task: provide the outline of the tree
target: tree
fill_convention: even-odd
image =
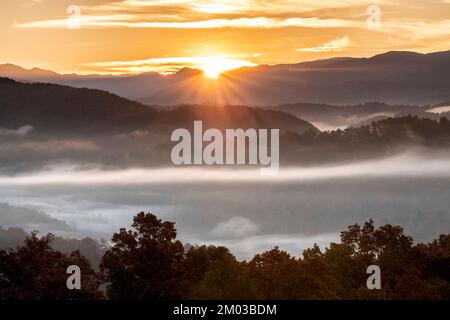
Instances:
[[[100,265],[101,269],[109,283],[108,288],[108,294],[111,299],[164,299],[177,298],[174,292],[177,284],[177,274],[183,259],[184,249],[180,241],[176,240],[177,233],[173,222],[163,222],[151,213],[146,214],[142,212],[134,217],[132,226],[135,230],[127,230],[123,228],[118,232],[114,234],[112,239],[113,245],[105,254]]]
[[[323,251],[316,245],[303,251],[303,258],[297,258],[278,248],[256,255],[250,262],[238,262],[227,248],[210,246],[192,247],[186,252],[181,243],[175,239],[177,234],[174,223],[160,221],[154,214],[141,212],[133,218],[132,230],[120,229],[112,238],[112,244],[104,255],[100,266],[102,274],[95,273],[88,261],[77,251],[67,255],[52,248],[54,237],[50,234],[40,238],[34,233],[27,237],[23,245],[14,250],[0,251],[0,299],[100,299],[105,297],[98,290],[101,281],[107,282],[107,297],[111,299],[150,299],[154,300],[169,299],[450,299],[450,235],[443,235],[429,244],[413,244],[413,239],[405,234],[402,227],[387,225],[376,228],[372,220],[361,226],[356,223],[341,233],[341,243],[332,243]],[[69,265],[78,265],[82,272],[82,290],[68,290],[66,284],[68,276],[66,270]],[[368,265],[378,265],[381,270],[381,290],[371,290],[365,285],[368,276],[366,272]]]
[[[98,289],[100,282],[99,276],[92,268],[88,260],[82,256],[76,251],[69,255],[65,255],[52,249],[51,245],[54,239],[54,235],[48,234],[40,239],[35,232],[26,238],[24,245],[17,248],[17,250],[0,251],[0,297],[7,299],[44,300],[48,299],[57,300],[80,299],[100,299],[102,296]],[[67,268],[71,265],[76,265],[81,268],[82,280],[81,290],[68,290],[66,283],[68,277]]]
[[[249,272],[250,282],[258,299],[325,299],[336,298],[336,296],[331,288],[334,284],[334,280],[330,277],[328,269],[317,246],[312,249],[304,252],[304,260],[297,259],[276,247],[272,250],[255,256],[248,266]]]
[[[450,300],[450,235],[440,235],[439,238],[434,240],[428,244],[418,244],[413,249],[413,264],[419,271],[427,281],[429,286],[433,288],[434,291],[439,293],[440,298]]]
[[[202,246],[200,247],[193,247],[187,252],[181,270],[180,279],[181,287],[184,291],[183,297],[190,299],[243,299],[249,297],[249,289],[245,278],[244,267],[244,263],[239,263],[226,247]]]

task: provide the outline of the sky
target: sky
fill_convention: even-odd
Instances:
[[[405,50],[425,53],[450,50],[450,0],[305,0],[301,1],[291,0],[126,0],[122,1],[100,0],[1,0],[0,5],[0,63],[13,63],[27,68],[36,67],[48,69],[62,73],[98,73],[125,74],[147,72],[173,73],[184,67],[200,67],[213,77],[222,70],[265,64],[293,63],[339,56],[367,57],[393,50]]]

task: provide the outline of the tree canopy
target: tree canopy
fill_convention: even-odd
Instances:
[[[238,261],[226,247],[206,246],[184,247],[177,237],[176,223],[159,220],[154,214],[141,212],[135,216],[130,231],[123,228],[113,235],[110,246],[103,256],[99,272],[94,271],[89,261],[77,252],[66,255],[50,247],[54,237],[50,234],[40,238],[33,232],[17,250],[0,251],[0,299],[149,299],[153,300],[170,299],[395,299],[450,299],[450,235],[442,235],[430,243],[417,245],[410,236],[406,235],[402,227],[389,225],[376,227],[373,221],[352,225],[342,232],[340,243],[333,243],[323,249],[316,245],[303,251],[298,258],[277,247],[273,249],[256,255],[249,261]],[[65,269],[70,265],[77,265],[81,268],[83,281],[82,290],[67,290],[66,285],[67,274]],[[369,290],[366,285],[367,266],[378,265],[381,271],[381,290]],[[105,293],[100,287],[106,287]]]

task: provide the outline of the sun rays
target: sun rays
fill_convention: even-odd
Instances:
[[[256,66],[256,64],[245,60],[230,59],[225,56],[217,56],[213,57],[206,57],[201,59],[202,61],[199,66],[199,67],[203,72],[206,77],[213,79],[218,79],[223,72],[244,67],[249,67]]]

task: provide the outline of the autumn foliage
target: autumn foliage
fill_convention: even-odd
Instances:
[[[96,299],[102,297],[101,293],[97,289],[101,282],[101,276],[93,270],[88,260],[82,256],[76,251],[69,255],[65,255],[53,249],[51,245],[54,237],[50,234],[40,238],[33,232],[25,241],[24,245],[18,248],[14,251],[0,251],[0,299],[12,299],[33,300],[56,299],[60,300],[77,299]],[[68,275],[66,271],[69,265],[78,265],[82,271],[83,277],[83,285],[81,290],[68,290],[66,283]]]
[[[13,251],[0,251],[0,298],[7,299],[128,299],[132,300],[191,299],[450,299],[450,235],[443,235],[429,244],[415,244],[412,238],[406,235],[401,227],[388,225],[376,228],[372,220],[362,225],[354,224],[341,234],[341,243],[332,243],[322,251],[317,245],[302,252],[300,259],[276,247],[269,251],[256,255],[251,261],[238,261],[226,247],[205,246],[185,248],[177,238],[175,223],[162,221],[152,214],[139,213],[134,219],[132,230],[121,229],[113,236],[111,245],[104,255],[98,272],[94,271],[87,260],[77,252],[65,255],[51,248],[52,235],[39,238],[33,233],[22,246]],[[83,273],[82,291],[69,291],[66,287],[66,267],[73,264],[79,265]],[[366,272],[368,265],[378,265],[381,270],[382,290],[369,290],[366,285],[368,276]]]

